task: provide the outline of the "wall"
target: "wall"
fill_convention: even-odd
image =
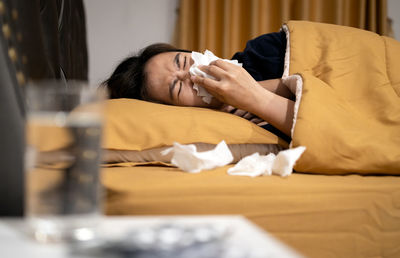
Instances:
[[[152,43],[159,42],[171,42],[176,20],[176,10],[179,0],[84,0],[86,11],[89,53],[89,79],[92,84],[97,84],[106,79],[110,74],[118,63],[125,57]],[[400,0],[388,0],[388,16],[392,18],[394,33],[397,40],[400,40]]]
[[[398,0],[388,0],[388,17],[390,17],[391,18],[393,23],[392,25],[394,33],[396,39],[400,41],[400,1]]]
[[[99,84],[109,76],[119,62],[129,55],[152,43],[161,42],[171,42],[175,26],[176,15],[176,11],[178,0],[84,0],[87,23],[87,36],[89,52],[89,81],[93,84]]]

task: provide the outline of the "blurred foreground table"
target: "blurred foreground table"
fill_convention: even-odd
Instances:
[[[38,243],[26,234],[26,223],[20,219],[0,219],[0,257],[11,258],[27,257],[34,258],[88,257],[135,257],[158,258],[195,257],[246,258],[287,257],[302,257],[302,256],[241,216],[135,216],[121,217],[103,217],[96,231],[96,239],[78,243]]]

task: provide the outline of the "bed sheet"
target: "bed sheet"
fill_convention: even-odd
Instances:
[[[238,214],[244,215],[250,220],[308,257],[400,257],[400,176],[362,176],[358,175],[334,176],[296,173],[286,178],[271,176],[252,178],[226,175],[226,167],[191,175],[172,167],[148,166],[136,167],[110,167],[104,169],[102,179],[107,191],[105,211],[107,215],[133,215]]]

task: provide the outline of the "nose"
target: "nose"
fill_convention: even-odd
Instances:
[[[189,79],[190,81],[190,75],[189,70],[184,70],[186,71],[179,71],[177,76],[179,80],[180,80],[184,81]]]
[[[193,83],[191,79],[191,76],[188,70],[186,71],[179,71],[178,75],[177,77],[179,81],[183,82],[186,87],[186,85],[192,87],[193,87]]]

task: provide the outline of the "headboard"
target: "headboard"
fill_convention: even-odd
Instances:
[[[54,78],[64,80],[76,79],[87,80],[88,72],[85,13],[82,0],[0,0],[0,140],[0,216],[23,216],[24,176],[23,167],[25,110],[24,105],[24,87],[28,81]]]

